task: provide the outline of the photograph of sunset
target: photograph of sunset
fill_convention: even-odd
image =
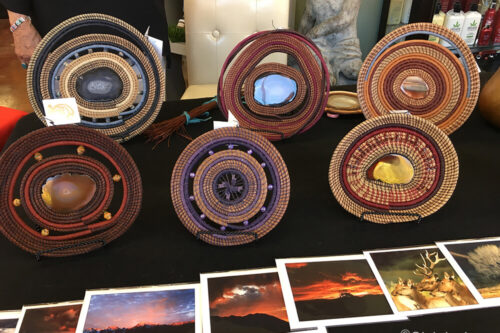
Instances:
[[[14,333],[16,328],[17,322],[19,320],[15,319],[0,319],[0,333]]]
[[[265,273],[250,273],[246,275],[233,275],[207,278],[207,289],[202,292],[208,292],[208,299],[210,315],[210,332],[215,333],[284,333],[290,330],[280,283],[277,271]]]
[[[341,261],[321,261],[285,264],[286,272],[290,285],[299,321],[312,321],[366,316],[391,315],[392,311],[366,260],[343,260]]]
[[[82,305],[81,303],[78,304],[56,306],[26,307],[24,315],[21,321],[21,325],[18,333],[75,333]]]
[[[196,308],[195,303],[195,289],[171,289],[169,290],[159,290],[127,292],[91,295],[88,305],[88,311],[84,320],[83,331],[85,333],[195,333]]]

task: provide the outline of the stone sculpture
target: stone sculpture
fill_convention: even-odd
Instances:
[[[353,84],[352,80],[357,80],[359,71],[362,64],[359,40],[357,37],[357,19],[361,0],[307,0],[305,11],[300,22],[299,31],[314,41],[321,51],[323,56],[327,62],[332,86],[333,85]]]

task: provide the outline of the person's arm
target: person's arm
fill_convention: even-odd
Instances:
[[[12,33],[14,41],[15,53],[18,58],[22,64],[28,64],[35,49],[41,39],[40,35],[36,29],[32,24],[31,21],[26,14],[17,13],[7,9],[10,25],[14,24],[19,18],[23,17],[26,20],[22,24],[18,26],[16,30]]]

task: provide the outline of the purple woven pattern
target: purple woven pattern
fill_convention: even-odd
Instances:
[[[222,68],[218,86],[218,104],[223,114],[227,116],[230,110],[238,120],[241,127],[256,131],[263,135],[270,140],[280,140],[307,131],[321,118],[327,102],[329,90],[329,76],[326,64],[319,50],[311,40],[301,34],[287,30],[275,30],[256,33],[246,38],[235,47],[227,58]],[[262,105],[255,100],[254,93],[254,84],[256,80],[272,74],[278,74],[294,81],[297,85],[297,93],[293,100],[276,105]],[[297,64],[297,69],[277,63],[261,63],[264,58],[275,53],[284,53]]]
[[[239,128],[221,128],[202,135],[189,144],[180,156],[174,168],[171,181],[171,193],[175,210],[181,221],[189,231],[207,243],[220,246],[228,246],[248,243],[267,234],[279,223],[287,208],[290,192],[290,182],[286,165],[276,148],[264,137],[254,132]]]

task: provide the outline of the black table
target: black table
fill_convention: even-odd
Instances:
[[[274,266],[274,258],[356,254],[369,249],[431,244],[435,241],[492,236],[500,236],[499,218],[500,196],[500,131],[490,126],[475,111],[466,124],[451,136],[460,160],[460,175],[458,185],[452,198],[440,211],[417,224],[379,225],[360,221],[342,209],[333,196],[328,183],[328,169],[331,156],[337,144],[348,131],[363,120],[363,116],[344,116],[338,119],[324,118],[308,132],[276,144],[288,166],[291,180],[291,196],[288,209],[282,221],[272,232],[253,244],[230,248],[214,247],[199,241],[185,229],[175,214],[171,201],[169,186],[172,167],[188,141],[176,136],[170,142],[159,145],[154,151],[142,135],[124,144],[135,160],[142,174],[144,187],[143,208],[137,221],[123,237],[90,254],[67,258],[45,258],[37,262],[34,256],[24,252],[0,236],[0,261],[3,267],[0,288],[0,310],[18,309],[25,304],[83,299],[85,289],[122,287],[199,281],[199,273]],[[331,330],[337,332],[400,332],[406,328],[413,332],[500,332],[500,307],[419,317],[406,322],[344,327]],[[158,120],[167,119],[200,104],[200,100],[166,102]],[[41,122],[32,114],[20,120],[8,142],[42,126]],[[189,133],[194,137],[212,128],[211,122],[189,125]]]

